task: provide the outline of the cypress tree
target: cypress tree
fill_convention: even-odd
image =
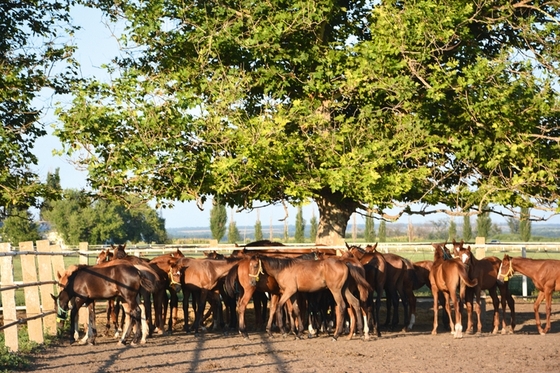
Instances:
[[[219,242],[224,236],[226,232],[227,216],[227,211],[225,205],[221,204],[218,200],[213,200],[213,204],[212,208],[210,212],[210,226],[212,238]]]
[[[303,218],[302,206],[298,206],[298,210],[296,215],[295,234],[294,238],[296,243],[304,243],[305,241],[305,236],[304,234],[306,221]]]

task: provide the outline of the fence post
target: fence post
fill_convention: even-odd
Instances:
[[[522,277],[522,295],[523,297],[527,297],[527,278],[524,274]],[[524,245],[521,249],[521,256],[524,258],[526,258],[526,248]]]
[[[34,286],[28,286],[24,288],[24,293],[26,309],[26,318],[37,316],[41,313],[38,287]],[[33,254],[21,255],[22,277],[24,283],[34,283],[38,282],[36,260],[37,255]],[[41,317],[36,319],[27,321],[29,340],[42,344],[44,341],[42,323]],[[30,241],[26,242],[20,242],[19,245],[20,251],[27,252],[33,252],[34,250],[33,242]]]
[[[49,255],[38,255],[37,261],[39,268],[39,281],[44,282],[49,282],[54,280],[53,273],[52,260]],[[47,283],[39,286],[39,290],[41,298],[41,309],[43,313],[54,309],[55,305],[53,300],[50,295],[54,293],[54,285],[51,283]],[[52,314],[47,316],[43,317],[43,330],[46,335],[56,335],[57,330],[56,325],[56,314]],[[50,252],[50,245],[48,240],[41,240],[36,242],[38,252]]]
[[[3,307],[3,316],[4,324],[12,323],[17,320],[17,314],[15,300],[15,289],[7,290],[1,292],[2,303]],[[1,267],[0,270],[1,287],[14,286],[13,273],[13,256],[4,256],[0,258]],[[11,351],[16,352],[19,350],[18,341],[18,325],[16,324],[11,327],[4,329],[5,341],[5,346],[9,348]],[[10,252],[11,248],[9,243],[0,243],[0,252]]]

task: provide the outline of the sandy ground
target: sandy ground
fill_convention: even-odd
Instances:
[[[140,346],[118,346],[115,340],[109,337],[99,337],[95,346],[70,345],[67,338],[36,357],[31,370],[38,372],[68,373],[103,372],[222,372],[228,371],[257,373],[284,372],[478,372],[560,372],[560,304],[553,305],[552,331],[543,336],[538,334],[535,324],[532,303],[516,300],[517,324],[514,334],[490,334],[491,304],[487,309],[482,335],[466,335],[461,339],[454,339],[440,324],[439,334],[431,336],[433,313],[431,302],[421,302],[416,326],[411,333],[383,331],[382,338],[373,338],[367,341],[356,338],[349,340],[345,336],[336,341],[326,335],[298,340],[277,334],[271,338],[262,332],[252,332],[249,339],[245,340],[235,332],[228,333],[208,331],[196,337],[178,329],[170,335],[156,335]],[[544,311],[544,303],[541,307],[541,315]],[[466,325],[466,316],[462,323]]]

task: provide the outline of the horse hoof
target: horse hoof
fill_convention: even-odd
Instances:
[[[338,337],[333,336],[332,339],[333,342],[336,342]]]

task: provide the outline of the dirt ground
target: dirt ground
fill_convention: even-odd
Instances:
[[[438,335],[431,335],[433,314],[431,301],[420,302],[417,322],[413,331],[405,333],[384,331],[382,337],[366,341],[356,338],[349,340],[344,336],[335,341],[325,335],[310,339],[295,340],[292,336],[283,338],[279,333],[270,339],[264,332],[251,332],[249,340],[245,340],[235,332],[228,334],[208,331],[197,337],[179,330],[170,335],[156,335],[140,346],[118,346],[114,339],[100,335],[95,346],[70,345],[67,337],[58,345],[52,346],[36,357],[31,370],[37,372],[75,373],[90,372],[221,372],[229,371],[258,373],[285,372],[475,372],[560,372],[560,304],[553,305],[552,330],[544,336],[538,334],[535,324],[532,303],[516,300],[517,324],[514,334],[490,334],[492,305],[488,304],[482,335],[466,335],[461,339],[455,339],[440,326]],[[544,303],[540,311],[544,315]],[[466,325],[465,315],[462,323]]]

